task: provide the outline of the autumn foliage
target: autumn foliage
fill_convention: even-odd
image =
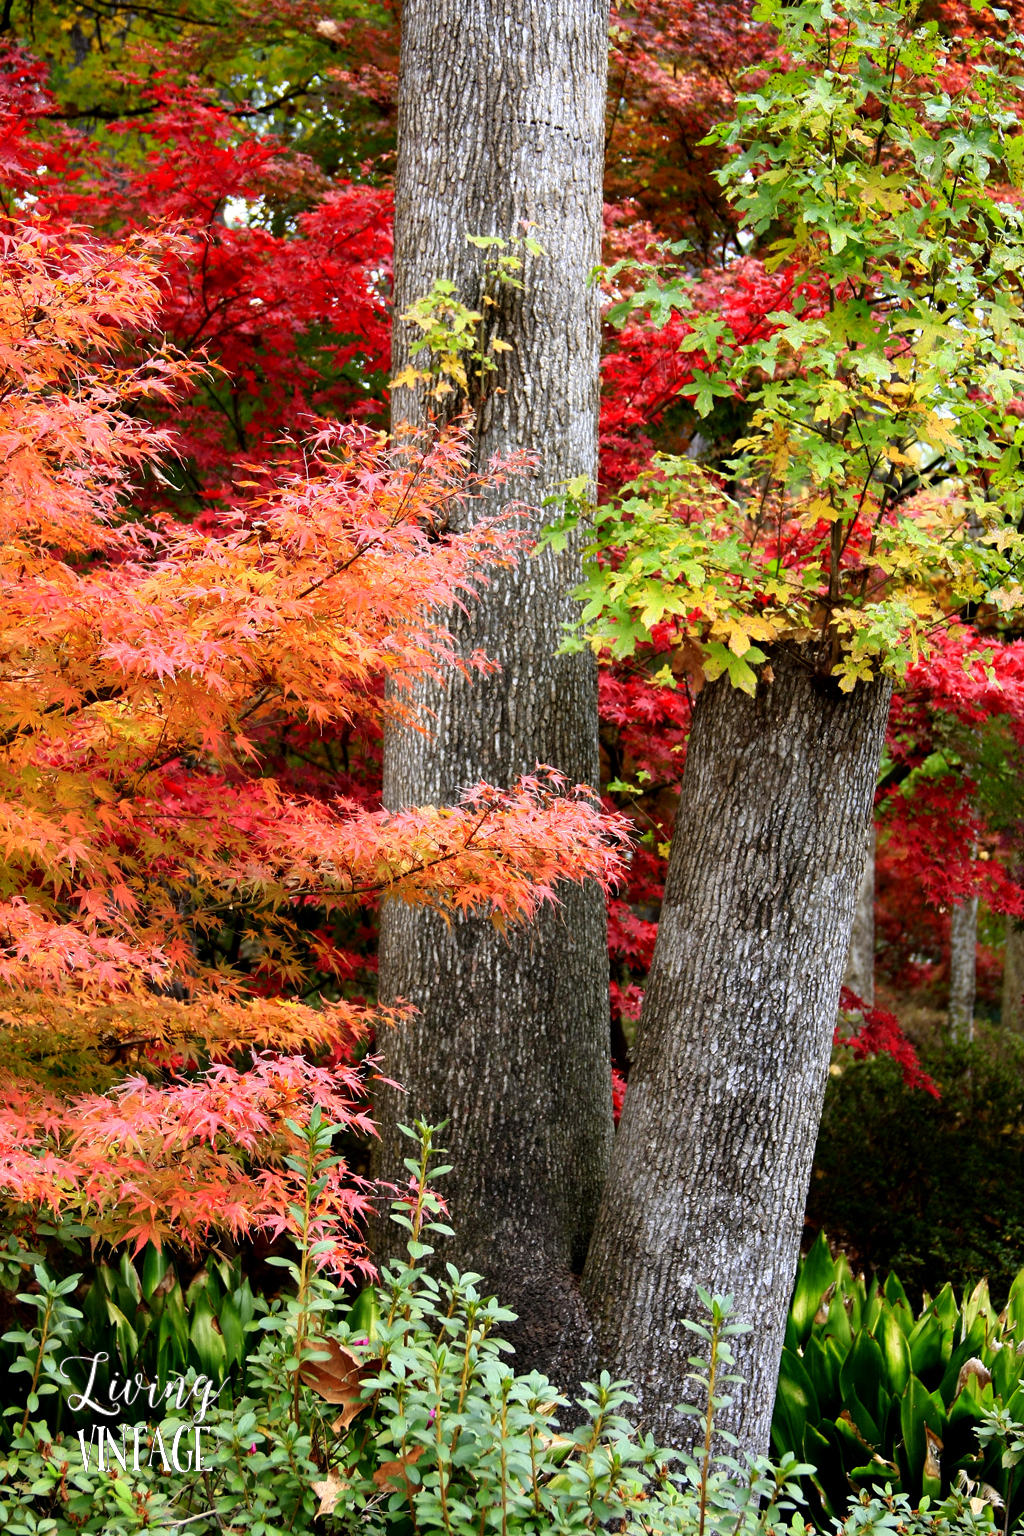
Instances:
[[[879,1055],[889,1056],[900,1068],[904,1085],[908,1088],[922,1090],[937,1099],[940,1095],[933,1079],[923,1071],[916,1050],[902,1030],[896,1017],[884,1008],[870,1007],[848,987],[843,987],[840,999],[839,1021],[835,1030],[834,1044],[841,1051],[848,1051],[855,1061]]]
[[[221,1063],[196,1080],[165,1087],[133,1075],[105,1093],[78,1096],[71,1102],[9,1080],[0,1089],[0,1170],[5,1198],[15,1209],[82,1221],[96,1240],[128,1243],[136,1253],[149,1241],[159,1248],[168,1239],[192,1249],[226,1236],[236,1239],[260,1232],[272,1236],[290,1230],[289,1205],[297,1199],[297,1185],[282,1160],[297,1140],[288,1123],[304,1123],[314,1105],[337,1127],[367,1136],[371,1130],[360,1073],[354,1067],[317,1068],[301,1058],[260,1056],[245,1073]],[[369,1205],[369,1187],[335,1168],[312,1213],[314,1240],[336,1239],[323,1259],[344,1276],[369,1268],[350,1232]]]
[[[173,350],[123,350],[155,325],[168,258],[181,254],[181,237],[134,234],[108,242],[40,220],[9,222],[0,251],[0,323],[6,389],[1,403],[0,576],[4,587],[0,685],[0,814],[5,850],[0,977],[9,1064],[70,1089],[120,1076],[130,1059],[151,1072],[261,1050],[342,1057],[375,1016],[343,999],[298,1003],[302,917],[387,898],[491,915],[499,922],[529,917],[563,879],[615,879],[623,827],[546,769],[505,791],[469,785],[460,804],[390,813],[340,796],[295,794],[266,767],[287,721],[315,734],[340,731],[392,712],[422,730],[411,693],[417,678],[490,668],[487,657],[459,655],[442,613],[471,599],[491,569],[524,553],[513,515],[480,521],[458,538],[444,532],[451,501],[476,494],[457,429],[418,452],[362,428],[324,424],[293,446],[271,489],[222,514],[214,527],[133,512],[131,494],[143,468],[157,475],[174,439],[138,409],[195,382],[205,364]],[[298,1059],[280,1069],[261,1059],[246,1073],[218,1066],[194,1089],[123,1085],[59,1111],[16,1084],[7,1095],[7,1199],[91,1204],[97,1232],[138,1241],[279,1222],[287,1202],[263,1163],[296,1099],[314,1103],[327,1089]],[[246,1169],[236,1177],[224,1144],[246,1151]],[[345,1102],[356,1090],[352,1076],[338,1080]],[[320,945],[318,963],[330,970],[330,946]],[[224,951],[224,930],[241,939]]]
[[[191,28],[135,18],[123,45],[100,39],[73,68],[56,6],[28,51],[5,42],[0,60],[0,169],[7,217],[0,232],[3,649],[0,653],[0,804],[5,854],[0,1000],[8,1068],[63,1106],[44,1133],[31,1117],[37,1089],[14,1087],[8,1139],[70,1159],[60,1201],[80,1200],[78,1123],[99,1124],[129,1072],[238,1071],[242,1104],[252,1052],[305,1052],[310,1061],[340,1063],[381,1019],[372,1008],[373,910],[382,898],[524,918],[566,878],[613,879],[624,822],[597,817],[588,798],[543,772],[506,791],[469,785],[462,805],[386,814],[379,805],[382,716],[412,710],[417,676],[490,664],[458,653],[434,611],[471,599],[493,565],[525,556],[513,516],[450,538],[445,508],[478,490],[457,430],[417,458],[385,441],[391,239],[388,175],[397,30],[390,15],[330,20],[320,7],[273,3],[250,15],[226,6]],[[812,322],[823,300],[801,265],[750,246],[715,176],[728,152],[704,141],[776,46],[745,4],[710,9],[668,0],[624,0],[612,14],[601,474],[613,491],[667,450],[704,463],[727,489],[725,462],[750,421],[735,390],[701,420],[693,403],[711,371],[692,338],[711,316],[725,320],[739,349],[772,347],[794,319]],[[998,802],[1020,746],[1019,644],[992,613],[978,614],[910,670],[893,712],[879,805],[880,867],[895,911],[975,895],[1012,918],[1024,905],[1012,866],[1020,827]],[[639,840],[609,902],[613,1024],[632,1027],[650,965],[692,700],[693,667],[666,624],[632,654],[603,665],[600,694],[607,808],[626,817]],[[665,240],[688,297],[663,325],[627,302],[643,282],[622,260],[666,267]],[[104,1232],[184,1230],[182,1212],[142,1189],[129,1218],[96,1194]],[[288,78],[270,106],[253,84],[252,61]],[[797,582],[813,541],[794,534],[785,565]],[[951,3],[943,25],[959,36],[984,23]],[[255,1222],[273,1219],[253,1187],[241,1201]],[[264,1166],[283,1122],[269,1109]],[[618,1066],[629,1071],[625,1034],[613,1032]],[[71,1111],[66,1097],[82,1088],[99,1095]],[[11,1171],[10,1199],[30,1198]]]

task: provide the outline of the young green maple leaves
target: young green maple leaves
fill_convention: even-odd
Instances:
[[[472,309],[458,299],[456,284],[448,279],[436,279],[430,292],[414,301],[400,319],[421,333],[411,348],[414,357],[425,352],[424,367],[408,363],[390,383],[388,389],[425,387],[427,397],[438,402],[448,395],[461,396],[476,405],[493,389],[501,354],[513,351],[513,345],[496,333],[502,289],[524,289],[523,277],[526,256],[544,256],[543,246],[527,231],[510,241],[498,236],[467,235],[467,243],[484,252],[480,277],[480,310]]]
[[[752,692],[768,646],[785,640],[822,642],[823,663],[847,690],[880,670],[901,675],[952,613],[969,603],[1008,613],[1022,607],[1023,428],[1017,407],[1024,392],[1024,210],[1019,190],[1020,84],[999,72],[994,52],[954,60],[932,24],[916,25],[916,6],[867,0],[787,6],[768,0],[756,14],[777,27],[784,52],[711,137],[733,152],[718,175],[754,242],[770,241],[768,267],[784,264],[792,277],[790,305],[767,316],[769,327],[747,342],[716,314],[693,315],[683,346],[697,366],[689,393],[703,417],[724,397],[747,403],[750,425],[728,465],[734,496],[688,459],[660,458],[614,507],[598,513],[592,553],[607,559],[581,590],[590,637],[621,656],[666,618],[701,651],[705,676],[728,672],[734,684]],[[686,314],[691,285],[683,278],[660,295]]]

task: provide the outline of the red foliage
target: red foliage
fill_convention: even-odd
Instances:
[[[1005,715],[1017,725],[1024,727],[1024,641],[1007,642],[970,628],[960,628],[934,637],[932,653],[909,671],[900,698],[901,717],[915,707],[924,704],[956,716],[965,725],[981,724],[992,715]]]
[[[945,1008],[950,978],[950,945],[951,916],[950,907],[932,905],[906,860],[891,860],[883,838],[876,858],[876,973],[895,993],[909,995],[929,1007]],[[1000,1006],[1003,955],[979,941],[976,956],[976,996],[978,1005],[994,1014]]]
[[[618,1127],[627,1090],[627,1084],[625,1079],[619,1071],[613,1067],[611,1073],[612,1087],[613,1115],[614,1125]]]
[[[690,240],[702,265],[724,258],[734,243],[734,218],[712,176],[718,152],[701,144],[711,127],[729,114],[739,74],[769,56],[773,43],[772,29],[755,24],[750,3],[703,5],[687,0],[626,0],[613,8],[609,68],[609,112],[606,192],[610,202],[631,201],[640,215],[670,238]]]
[[[937,637],[933,653],[912,669],[893,704],[888,729],[888,747],[897,781],[880,792],[877,814],[885,834],[884,855],[890,880],[907,879],[924,899],[940,911],[956,901],[979,895],[991,910],[1013,916],[1024,916],[1024,891],[1009,874],[1001,858],[1011,852],[1018,832],[998,781],[990,793],[980,781],[988,769],[979,753],[975,762],[969,756],[981,730],[992,721],[1004,720],[1009,744],[1024,742],[1024,642],[1002,642],[968,628]]]
[[[129,1078],[104,1095],[82,1095],[68,1102],[11,1081],[0,1085],[0,1190],[7,1201],[83,1219],[95,1238],[130,1244],[137,1253],[150,1241],[159,1248],[168,1237],[193,1249],[223,1232],[233,1236],[295,1232],[303,1184],[284,1164],[297,1139],[288,1122],[302,1127],[315,1104],[331,1124],[365,1134],[372,1133],[359,1070],[345,1065],[319,1069],[298,1057],[279,1061],[267,1055],[246,1072],[218,1065],[194,1082],[160,1088],[140,1077]],[[319,1259],[347,1278],[370,1271],[356,1228],[370,1207],[370,1188],[343,1169],[334,1167],[318,1197],[311,1227],[312,1241],[332,1240]]]
[[[916,1051],[901,1029],[895,1016],[882,1008],[870,1008],[846,986],[842,988],[840,1000],[840,1021],[835,1030],[834,1046],[849,1048],[857,1060],[886,1053],[900,1066],[904,1083],[908,1088],[923,1090],[935,1098],[942,1096],[934,1081],[922,1070]]]
[[[39,140],[25,135],[57,109],[42,87],[40,68],[24,54],[9,48],[0,62],[0,139],[12,170],[4,177],[57,227],[86,222],[95,236],[114,243],[131,231],[173,226],[183,238],[165,244],[161,298],[148,324],[188,357],[201,356],[217,365],[197,376],[187,412],[173,406],[181,463],[173,475],[175,487],[190,506],[238,505],[238,470],[282,455],[281,439],[305,434],[313,417],[362,418],[380,414],[390,348],[387,306],[392,245],[390,192],[366,185],[327,182],[314,165],[196,88],[184,89],[157,73],[139,93],[146,131],[140,145],[136,118],[109,125],[108,133],[127,153],[112,157],[110,143],[66,130]],[[263,209],[289,197],[311,205],[277,234]],[[170,485],[166,478],[149,483],[150,504],[164,503]]]
[[[39,178],[40,145],[28,135],[55,110],[53,100],[46,88],[47,66],[7,40],[0,40],[0,180],[20,196],[31,194]]]
[[[694,330],[691,317],[713,310],[724,318],[741,345],[769,337],[786,322],[768,318],[798,311],[806,320],[821,311],[822,294],[796,271],[788,268],[769,273],[762,260],[742,256],[725,268],[708,268],[692,291],[692,302],[685,316],[677,311],[661,327],[644,318],[631,321],[608,337],[602,362],[601,479],[608,488],[617,488],[647,466],[656,447],[686,450],[696,426],[696,418],[690,419],[680,440],[667,441],[661,426],[669,408],[686,402],[697,369],[704,365],[697,353],[680,351],[680,345]],[[617,260],[627,255],[650,260],[646,247],[656,239],[653,230],[634,224],[622,228],[612,223],[606,243],[608,259]],[[620,280],[611,296],[617,301],[624,295]]]
[[[631,818],[638,840],[631,850],[618,892],[608,900],[608,933],[611,968],[611,1013],[614,1024],[639,1018],[643,983],[650,968],[667,865],[667,854],[690,722],[691,698],[685,686],[667,687],[657,676],[671,662],[672,652],[661,635],[628,660],[603,666],[599,673],[599,707],[604,783],[609,786],[605,802]]]
[[[895,789],[883,797],[880,817],[886,837],[886,854],[891,863],[904,862],[908,874],[912,874],[926,900],[940,909],[978,894],[991,910],[1014,916],[1024,916],[1024,893],[987,846],[997,842],[974,807],[975,782],[963,775],[950,773],[939,777],[916,781],[912,796]]]

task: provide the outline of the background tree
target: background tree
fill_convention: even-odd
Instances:
[[[845,984],[871,1007],[874,1002],[875,929],[874,911],[875,895],[876,832],[873,824],[869,829],[865,842],[864,861],[856,898],[850,946],[844,980]]]

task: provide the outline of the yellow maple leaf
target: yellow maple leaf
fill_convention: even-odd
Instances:
[[[800,524],[805,527],[812,526],[819,518],[829,522],[835,522],[840,516],[840,509],[834,506],[826,499],[822,497],[815,497],[808,502]]]
[[[403,388],[414,388],[420,382],[425,380],[429,377],[409,364],[393,379],[389,382],[388,389]]]
[[[771,469],[772,474],[781,477],[785,475],[788,466],[790,454],[790,436],[784,423],[777,421],[773,425],[771,443],[772,454]]]
[[[940,417],[933,411],[928,411],[923,427],[923,433],[931,443],[945,447],[958,447],[958,441],[954,429],[954,424],[952,420]]]

